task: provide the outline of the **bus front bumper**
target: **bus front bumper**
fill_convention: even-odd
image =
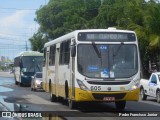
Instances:
[[[83,101],[102,101],[109,102],[120,101],[124,100],[125,101],[137,101],[139,100],[139,96],[140,90],[139,88],[131,91],[122,91],[118,92],[120,91],[116,92],[111,91],[107,92],[109,91],[103,92],[97,92],[89,91],[81,90],[80,88],[76,88],[75,91],[76,95],[75,93],[75,101],[80,101],[78,102]]]
[[[30,85],[31,83],[32,77],[30,76],[21,76],[21,83],[26,85]]]

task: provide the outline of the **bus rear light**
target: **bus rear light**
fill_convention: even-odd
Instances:
[[[77,79],[77,82],[80,88],[80,89],[85,90],[89,90],[84,84],[83,82]]]

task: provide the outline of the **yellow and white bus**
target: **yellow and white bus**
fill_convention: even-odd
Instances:
[[[124,109],[127,101],[138,101],[139,97],[140,68],[140,61],[138,44],[136,35],[134,31],[124,30],[119,30],[115,28],[109,28],[107,29],[99,29],[77,30],[72,32],[58,38],[49,42],[44,45],[44,57],[45,59],[43,67],[43,87],[46,92],[50,92],[51,101],[56,101],[58,97],[62,97],[68,99],[69,106],[71,109],[77,107],[77,103],[86,101],[109,102],[115,102],[116,108],[119,109]]]

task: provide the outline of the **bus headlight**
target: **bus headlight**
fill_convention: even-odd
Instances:
[[[136,81],[134,81],[134,83],[130,89],[130,90],[134,90],[140,87],[140,81],[138,80]]]
[[[84,84],[83,82],[77,79],[77,82],[80,88],[80,89],[85,90],[89,90]]]

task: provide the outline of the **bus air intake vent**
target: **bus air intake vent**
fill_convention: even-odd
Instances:
[[[101,85],[122,85],[129,84],[131,82],[129,81],[101,81],[103,80],[99,81],[95,81],[91,80],[93,81],[86,81],[90,84]]]

